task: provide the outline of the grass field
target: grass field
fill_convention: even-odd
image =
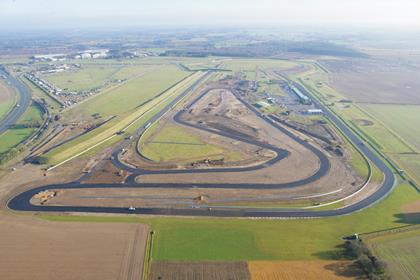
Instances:
[[[408,145],[400,138],[386,127],[375,118],[371,117],[363,112],[357,107],[351,104],[349,108],[341,109],[336,109],[336,112],[340,114],[346,118],[352,125],[356,126],[378,147],[385,152],[390,154],[399,153],[408,153],[413,152],[413,149]],[[360,124],[363,122],[368,122],[368,124]]]
[[[389,153],[392,158],[415,180],[419,183],[420,181],[420,123],[420,106],[400,105],[363,105],[362,108],[372,116],[376,122],[380,121],[382,126],[388,129],[384,130],[376,132],[375,137],[384,146],[384,150]],[[399,139],[399,143],[390,139]]]
[[[417,151],[420,151],[420,106],[398,105],[363,105],[363,107],[377,119],[381,120],[384,124],[397,134],[399,135],[411,145],[414,146]]]
[[[400,154],[398,155],[394,155],[393,158],[401,165],[402,165],[405,170],[419,183],[420,181],[420,154]]]
[[[98,63],[100,64],[89,64],[83,65],[81,69],[73,70],[51,74],[44,75],[43,78],[57,86],[63,89],[73,91],[88,91],[94,89],[99,89],[106,85],[119,80],[128,80],[152,70],[153,66],[147,65],[138,65],[116,64]]]
[[[375,206],[360,212],[348,216],[307,220],[252,220],[230,219],[215,219],[197,218],[193,219],[173,218],[143,218],[139,217],[61,216],[42,216],[47,219],[58,221],[97,222],[144,222],[150,224],[156,232],[153,244],[153,259],[157,261],[170,260],[176,261],[231,260],[327,260],[344,258],[339,247],[342,243],[341,237],[356,233],[368,232],[406,225],[401,214],[401,206],[408,203],[420,199],[420,194],[409,185],[403,184],[398,186],[391,195]]]
[[[166,125],[164,126],[155,126],[151,129],[148,132],[143,138],[139,147],[142,154],[147,158],[157,162],[165,162],[175,160],[187,160],[193,158],[201,158],[210,157],[214,155],[223,155],[223,149],[203,142],[197,137],[188,133],[185,128],[173,125]],[[156,129],[160,130],[156,133]]]
[[[62,89],[66,90],[75,91],[82,91],[89,90],[100,87],[108,80],[117,72],[118,72],[119,68],[115,67],[106,66],[101,66],[97,67],[88,67],[76,70],[68,71],[61,72],[52,74],[44,75],[43,78]]]
[[[393,233],[371,239],[367,241],[374,254],[387,263],[387,270],[392,279],[407,279],[409,280],[420,279],[420,229],[411,231],[399,233]]]
[[[147,103],[135,110],[132,110],[130,114],[124,117],[116,118],[102,126],[55,149],[54,149],[45,155],[49,164],[56,164],[75,156],[80,153],[89,149],[111,138],[120,139],[125,136],[120,135],[116,135],[116,133],[123,130],[126,131],[134,130],[136,123],[151,111],[153,111],[155,107],[166,101],[172,97],[173,98],[179,94],[195,81],[203,75],[203,73],[198,72],[191,76],[171,88],[163,94],[151,100]],[[154,96],[159,95],[156,92]],[[108,105],[112,107],[112,103]]]
[[[257,68],[262,69],[269,69],[273,68],[282,69],[290,69],[299,65],[293,62],[284,60],[264,59],[233,59],[224,61],[224,68],[230,70],[234,72],[247,71],[253,71]],[[251,73],[250,75],[255,75]]]
[[[31,135],[37,128],[12,128],[7,130],[7,131],[0,135],[0,153],[5,152],[14,147],[23,141]],[[17,124],[26,124],[35,121],[42,121],[42,113],[38,106],[31,105],[18,122]]]
[[[124,115],[140,106],[145,102],[153,98],[157,95],[185,77],[191,73],[183,72],[174,65],[164,65],[153,68],[153,71],[145,73],[144,75],[124,83],[120,86],[109,89],[66,112],[64,117],[79,119],[82,117],[88,117],[94,113],[98,113],[102,116],[105,117],[113,115]]]

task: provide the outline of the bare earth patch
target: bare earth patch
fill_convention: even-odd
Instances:
[[[251,279],[248,271],[246,262],[170,262],[153,262],[151,270],[150,280],[207,280],[205,279],[214,280],[246,280]]]
[[[149,230],[148,226],[135,224],[101,224],[48,222],[26,217],[9,216],[1,215],[0,220],[0,263],[1,279],[30,279],[34,280],[41,279],[88,279],[109,280],[122,279],[141,279],[146,242]]]

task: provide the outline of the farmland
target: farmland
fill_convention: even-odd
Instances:
[[[418,73],[415,69],[418,65],[418,60],[411,63],[404,63],[405,58],[399,61],[388,58],[382,61],[371,59],[373,60],[324,60],[323,63],[332,75],[330,78],[330,84],[340,92],[347,97],[358,103],[397,104],[403,105],[408,104],[414,105],[420,103],[418,92],[419,84]],[[374,53],[373,57],[379,57],[379,55]]]
[[[318,261],[252,261],[248,263],[248,265],[252,280],[266,280],[289,279],[302,279],[313,280],[324,279],[329,280],[352,279],[357,279],[363,274],[359,268],[350,261],[336,261],[320,260]]]
[[[381,236],[368,239],[369,246],[376,255],[387,263],[387,270],[393,279],[418,279],[420,276],[420,230],[413,230],[399,233],[391,233]]]
[[[207,270],[214,275],[218,270],[217,265],[213,267],[214,262],[219,262],[224,265],[240,263],[240,270],[244,271],[242,265],[246,262],[254,279],[264,279],[269,273],[281,277],[299,277],[306,275],[335,279],[357,275],[358,269],[347,271],[348,262],[337,262],[346,259],[340,247],[342,243],[341,237],[357,232],[367,232],[407,224],[404,219],[396,220],[395,215],[399,214],[401,205],[418,199],[418,195],[408,184],[401,184],[394,193],[379,204],[362,212],[347,216],[322,219],[304,220],[270,220],[212,219],[153,218],[133,217],[46,216],[45,218],[54,221],[121,222],[149,224],[154,231],[151,256],[152,260],[151,272],[153,278],[173,271],[181,279],[187,275],[199,274]],[[120,87],[112,88],[66,111],[63,117],[67,119],[75,119],[97,113],[103,117],[118,115],[114,119],[76,139],[55,149],[46,154],[50,164],[58,163],[100,144],[99,148],[113,144],[122,139],[125,135],[115,136],[118,131],[133,132],[135,127],[144,124],[143,119],[145,115],[151,114],[172,98],[178,95],[195,81],[202,77],[203,73],[198,72],[194,74],[182,72],[179,78],[183,80],[166,91],[164,87],[161,91],[150,90],[150,94],[140,105],[124,104],[125,100],[113,99],[115,95],[126,94],[145,82],[144,78],[155,73],[151,71],[137,77]],[[210,145],[183,127],[178,127],[171,123],[158,123],[149,129],[140,145],[140,149],[144,156],[156,162],[189,159],[193,156],[202,157],[218,154],[228,155],[223,149]],[[240,108],[239,103],[229,91],[215,89],[206,100],[191,109],[189,118],[198,122],[204,111],[214,111],[214,115],[205,116],[210,122],[224,123],[222,118],[225,113],[233,120],[238,113],[247,124],[254,124],[258,121]],[[273,269],[277,264],[266,264],[266,271],[259,268],[259,263],[253,261],[277,261],[294,262],[280,265],[294,267],[294,272],[280,271]],[[242,135],[257,133],[250,126],[231,121]],[[362,158],[354,156],[352,161],[360,175],[366,176]],[[267,84],[266,90],[280,96],[284,95],[280,87]],[[294,141],[283,139],[289,150],[293,149]],[[166,65],[161,69],[178,72],[178,68]],[[229,106],[223,105],[218,106],[217,100],[228,100]],[[307,261],[306,270],[298,269],[299,264]],[[182,262],[190,263],[204,262],[203,266],[190,264],[186,267]],[[119,102],[119,106],[106,107],[108,102]],[[177,176],[167,176],[171,182],[178,180]],[[262,137],[269,133],[259,126]],[[272,137],[281,139],[273,131],[268,129]],[[94,155],[97,149],[88,151],[87,155]],[[309,154],[305,159],[306,164],[311,163]],[[194,174],[187,174],[186,179],[193,179]],[[276,175],[288,170],[275,170]],[[146,183],[148,179],[146,174],[142,179]],[[203,180],[204,176],[198,174],[197,178]],[[215,180],[225,180],[222,175]],[[299,161],[300,170],[305,166]],[[131,88],[127,87],[132,83],[136,84]],[[115,178],[119,183],[123,178]],[[269,76],[259,77],[268,80]],[[340,184],[344,182],[341,175]],[[334,227],[340,223],[340,228]],[[288,160],[293,159],[294,153]],[[295,244],[291,248],[288,244]],[[122,110],[125,105],[128,109]],[[137,95],[133,94],[131,100]]]
[[[420,180],[419,173],[420,159],[418,155],[419,147],[418,115],[419,111],[417,104],[418,98],[411,76],[406,76],[401,80],[399,74],[391,78],[389,71],[379,70],[376,64],[356,62],[323,61],[332,72],[327,74],[314,67],[311,71],[295,74],[294,78],[299,80],[312,89],[324,102],[332,104],[331,108],[380,150],[389,156],[416,181]],[[342,75],[346,76],[350,75],[357,80],[345,84],[337,84],[337,79],[340,80]],[[387,84],[375,85],[386,77]],[[363,92],[363,95],[354,96],[358,92]],[[408,70],[403,67],[401,69],[404,73]],[[373,87],[367,90],[364,86]],[[369,76],[369,80],[361,81]],[[370,92],[375,88],[375,93]],[[357,102],[347,102],[352,100]],[[372,75],[373,70],[376,74]],[[373,101],[380,100],[380,102]]]
[[[420,151],[420,106],[400,105],[363,105],[362,107],[373,115],[377,119],[384,123],[387,127],[409,143],[412,147],[418,151]]]
[[[249,220],[215,219],[146,218],[132,217],[43,216],[44,219],[55,221],[98,222],[148,223],[156,231],[153,244],[152,258],[156,261],[203,261],[216,260],[220,261],[281,260],[317,260],[324,259],[331,260],[344,258],[339,247],[342,243],[341,237],[346,236],[355,232],[361,233],[368,232],[406,225],[403,218],[398,219],[401,213],[401,206],[420,199],[419,193],[406,183],[398,186],[391,195],[376,205],[364,211],[347,216],[321,219],[307,220]],[[336,227],[337,223],[341,227]]]
[[[43,6],[28,0],[12,1],[1,5],[0,53],[0,279],[171,280],[371,280],[420,279],[420,19],[415,12],[420,0],[407,5],[399,3],[353,3],[330,7],[322,0],[290,1],[285,5],[279,1],[172,1],[53,1]]]
[[[363,275],[360,269],[349,261],[330,261],[323,260],[319,261],[261,261],[239,262],[219,262],[215,261],[209,262],[154,262],[151,267],[151,273],[149,279],[152,280],[162,279],[187,280],[191,279],[198,280],[214,279],[221,280],[227,279],[238,280],[250,280],[309,279],[307,280],[318,279],[336,280],[345,279],[354,279]]]
[[[149,280],[169,279],[176,280],[185,280],[189,279],[202,280],[222,280],[226,279],[235,280],[249,280],[251,279],[248,271],[246,262],[156,262],[152,264]]]
[[[72,223],[53,223],[36,221],[23,217],[14,217],[2,214],[0,221],[0,245],[1,249],[0,254],[0,268],[3,279],[40,279],[58,278],[63,279],[128,279],[132,280],[138,279],[142,272],[146,241],[148,233],[148,227],[143,225],[104,224],[84,225]]]

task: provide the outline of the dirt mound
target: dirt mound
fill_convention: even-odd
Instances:
[[[355,119],[354,121],[357,125],[364,126],[372,126],[374,123],[372,121],[364,119]]]

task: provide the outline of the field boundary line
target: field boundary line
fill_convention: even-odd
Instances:
[[[397,227],[381,230],[365,233],[358,234],[368,240],[371,239],[382,236],[395,234],[412,231],[415,230],[420,230],[420,225],[407,225],[405,226]]]
[[[144,262],[143,266],[142,279],[143,280],[149,280],[150,268],[152,260],[152,252],[153,238],[154,232],[155,231],[151,230],[148,235],[146,246]]]

